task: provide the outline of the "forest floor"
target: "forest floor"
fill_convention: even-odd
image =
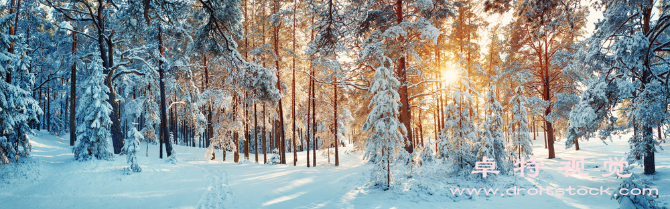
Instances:
[[[222,162],[221,153],[216,153],[216,161],[205,160],[206,149],[175,146],[179,162],[172,164],[158,158],[158,146],[149,144],[148,158],[144,149],[137,154],[143,172],[129,175],[123,170],[127,165],[125,156],[117,156],[111,161],[74,162],[67,137],[52,136],[41,130],[32,140],[33,149],[30,157],[22,159],[22,163],[0,166],[0,208],[239,208],[477,208],[617,208],[619,204],[608,195],[569,195],[567,190],[565,195],[500,195],[508,188],[514,187],[530,189],[539,187],[608,188],[613,193],[623,179],[601,176],[610,172],[602,167],[603,163],[611,157],[623,157],[628,149],[627,137],[616,137],[606,145],[596,139],[580,143],[582,150],[564,149],[563,141],[556,144],[556,158],[549,160],[541,137],[533,143],[534,157],[545,164],[538,177],[500,176],[492,174],[482,183],[462,178],[454,178],[439,169],[422,168],[412,177],[399,172],[395,174],[397,182],[391,190],[383,191],[368,184],[371,166],[365,163],[362,152],[354,150],[352,145],[340,149],[340,166],[334,166],[321,151],[317,152],[317,167],[306,168],[306,152],[299,152],[297,167],[292,166],[293,154],[287,153],[287,165],[265,165],[247,161],[232,163],[232,153],[228,152],[226,162]],[[656,153],[656,175],[642,175],[642,167],[636,164],[633,173],[651,188],[657,188],[659,193],[657,205],[670,207],[670,152],[666,149]],[[569,158],[584,158],[586,177],[574,175],[567,177],[559,170]],[[488,187],[500,188],[497,195],[455,195],[450,192],[459,187],[467,188]],[[259,161],[263,162],[263,155],[259,154]],[[250,160],[256,158],[251,153]]]

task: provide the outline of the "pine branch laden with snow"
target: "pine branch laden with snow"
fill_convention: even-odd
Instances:
[[[239,52],[236,40],[242,39],[244,34],[242,23],[243,14],[240,10],[241,0],[211,0],[207,1],[198,1],[203,7],[202,15],[198,17],[201,21],[206,23],[197,28],[194,35],[193,50],[199,50],[218,57],[217,59],[224,63],[227,67],[221,68],[226,75],[222,83],[229,85],[229,89],[235,89],[231,94],[240,89],[255,92],[254,95],[256,99],[273,103],[278,101],[281,97],[281,94],[277,88],[276,84],[278,79],[277,74],[277,69],[265,67],[255,62],[245,60]]]
[[[365,158],[373,165],[370,182],[374,185],[387,189],[390,187],[393,178],[390,166],[397,163],[407,163],[409,155],[404,148],[405,127],[398,121],[399,110],[398,102],[400,99],[397,90],[400,83],[395,77],[391,70],[383,65],[375,69],[375,74],[370,88],[370,92],[373,96],[369,106],[371,109],[362,130],[371,133],[366,143],[366,149]],[[391,63],[387,57],[382,57],[383,63]]]
[[[109,90],[105,84],[105,76],[102,72],[101,61],[89,64],[91,73],[87,80],[82,84],[82,95],[77,107],[77,116],[79,123],[77,127],[77,140],[79,143],[72,149],[75,159],[81,161],[87,161],[92,159],[109,160],[113,159],[113,153],[109,150],[111,135],[111,126],[112,122],[109,116],[112,110],[111,104],[107,103]]]

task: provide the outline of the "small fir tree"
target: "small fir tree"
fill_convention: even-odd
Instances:
[[[111,136],[110,128],[112,122],[109,117],[112,110],[111,105],[107,102],[108,96],[107,94],[109,90],[105,84],[105,77],[102,71],[100,61],[92,64],[91,74],[87,80],[82,84],[82,94],[77,109],[77,115],[79,123],[77,127],[77,138],[78,144],[73,150],[75,159],[81,161],[86,161],[94,158],[99,159],[109,160],[113,158],[112,152],[108,149]]]
[[[375,70],[375,75],[372,81],[373,83],[370,89],[370,93],[374,95],[369,105],[372,108],[363,127],[363,131],[371,132],[366,144],[366,150],[365,157],[369,162],[374,163],[371,176],[371,182],[376,185],[388,190],[393,179],[390,167],[392,162],[406,162],[408,159],[408,154],[405,149],[404,139],[406,131],[405,128],[398,119],[399,113],[399,106],[398,102],[400,98],[398,94],[397,89],[400,83],[395,77],[391,70],[382,65]]]
[[[512,115],[512,119],[509,123],[508,131],[509,129],[513,133],[508,136],[512,137],[510,140],[511,144],[510,151],[518,153],[518,158],[525,158],[528,156],[532,155],[531,143],[531,139],[529,133],[528,120],[526,108],[526,98],[524,95],[524,91],[522,86],[520,86],[515,88],[515,93],[511,99],[512,109],[511,107]]]

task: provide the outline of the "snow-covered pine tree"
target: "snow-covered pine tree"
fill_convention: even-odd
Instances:
[[[10,159],[17,161],[20,156],[27,156],[31,146],[28,134],[32,133],[29,124],[38,122],[37,115],[43,113],[37,103],[33,98],[31,91],[34,84],[34,75],[29,71],[28,66],[32,59],[24,53],[27,49],[22,35],[9,34],[8,30],[16,14],[10,14],[0,18],[0,134],[0,164],[10,163]]]
[[[579,102],[571,111],[566,145],[570,146],[576,139],[588,139],[598,134],[603,141],[613,135],[633,130],[633,135],[629,138],[630,149],[627,158],[630,163],[638,162],[644,165],[644,174],[655,174],[655,152],[662,139],[654,136],[653,129],[668,122],[667,80],[669,71],[667,53],[670,49],[670,38],[664,35],[670,31],[670,21],[656,21],[670,19],[670,2],[664,1],[601,0],[593,2],[595,6],[603,10],[603,17],[596,25],[596,29],[590,37],[583,41],[567,70],[584,73],[586,87]],[[621,104],[628,104],[621,115],[611,114],[615,108],[621,108]],[[618,123],[619,118],[626,120],[624,126]]]
[[[522,85],[515,88],[515,92],[510,100],[512,105],[511,112],[512,110],[512,118],[509,122],[508,130],[510,130],[510,140],[511,146],[509,147],[511,152],[517,152],[519,158],[525,158],[530,155],[532,155],[531,140],[529,133],[528,121],[527,112],[527,104],[524,90]]]
[[[503,111],[501,105],[496,98],[496,88],[493,84],[489,89],[489,91],[486,96],[485,107],[485,121],[483,125],[483,140],[478,142],[477,159],[479,161],[485,156],[495,160],[496,164],[496,169],[500,171],[504,174],[509,170],[510,162],[510,156],[505,148],[505,142],[502,129],[503,125],[503,120],[501,116]]]
[[[109,90],[105,84],[105,76],[103,73],[103,68],[98,59],[98,62],[90,63],[89,65],[91,73],[89,77],[82,85],[82,94],[77,109],[77,116],[79,123],[77,127],[77,137],[78,145],[72,149],[75,159],[81,161],[86,161],[94,158],[108,160],[113,158],[113,154],[109,149],[111,134],[110,130],[112,122],[108,115],[112,110],[111,106],[107,101],[108,97],[107,93]]]
[[[391,65],[391,59],[385,56],[381,56],[381,66],[377,68],[370,88],[370,92],[373,96],[369,106],[371,110],[363,127],[363,131],[371,132],[366,144],[366,152],[364,157],[374,164],[371,175],[371,183],[384,189],[388,189],[393,179],[391,172],[391,163],[400,162],[405,163],[408,159],[408,154],[405,148],[404,137],[407,132],[402,123],[398,120],[399,113],[398,108],[400,98],[397,91],[400,84],[391,70],[384,65]]]
[[[440,152],[440,156],[444,157],[454,163],[454,167],[456,171],[462,171],[469,174],[476,161],[476,158],[473,145],[478,139],[477,135],[478,133],[473,120],[476,116],[477,112],[473,106],[473,100],[470,92],[476,93],[475,89],[471,88],[468,72],[458,64],[456,70],[458,70],[459,80],[455,87],[454,91],[452,95],[453,101],[445,107],[446,121],[443,128],[442,133],[439,138]]]
[[[137,161],[137,157],[136,155],[140,148],[140,141],[142,141],[144,137],[136,128],[135,126],[131,126],[129,135],[126,139],[122,153],[126,153],[127,157],[127,162],[130,166],[126,169],[129,174],[133,172],[141,172],[142,170]]]

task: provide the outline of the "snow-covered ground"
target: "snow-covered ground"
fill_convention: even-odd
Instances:
[[[600,176],[609,172],[603,168],[603,163],[610,157],[623,157],[628,146],[625,138],[616,138],[606,146],[599,139],[580,143],[581,151],[563,149],[563,141],[556,144],[556,159],[549,160],[541,138],[534,142],[533,149],[536,158],[545,164],[538,177],[499,176],[489,177],[485,183],[474,183],[451,177],[439,169],[426,169],[410,178],[402,174],[395,174],[398,182],[390,191],[383,191],[365,184],[369,178],[369,167],[362,158],[362,152],[353,150],[351,145],[341,149],[340,166],[329,165],[326,157],[319,154],[316,168],[306,168],[305,152],[300,152],[297,168],[292,165],[293,155],[287,152],[287,165],[266,165],[249,162],[231,163],[232,153],[228,153],[226,162],[221,162],[221,153],[216,153],[216,161],[204,160],[206,149],[176,146],[179,162],[174,165],[158,158],[158,146],[149,145],[149,157],[145,157],[145,149],[139,153],[138,158],[143,172],[126,176],[123,168],[127,166],[125,156],[115,156],[115,161],[74,162],[67,138],[52,136],[39,131],[37,136],[32,137],[33,150],[31,158],[25,158],[23,163],[0,166],[0,208],[225,208],[477,208],[617,208],[619,204],[608,195],[539,195],[499,196],[507,187],[534,188],[539,186],[546,187],[608,188],[616,189],[621,182],[620,178]],[[656,154],[657,175],[649,176],[641,175],[642,169],[638,164],[633,171],[659,192],[658,204],[670,208],[670,151],[664,150]],[[567,158],[584,158],[587,177],[575,176],[566,177],[558,170]],[[500,187],[497,195],[488,196],[452,195],[450,188],[467,187],[485,187],[489,186]]]

